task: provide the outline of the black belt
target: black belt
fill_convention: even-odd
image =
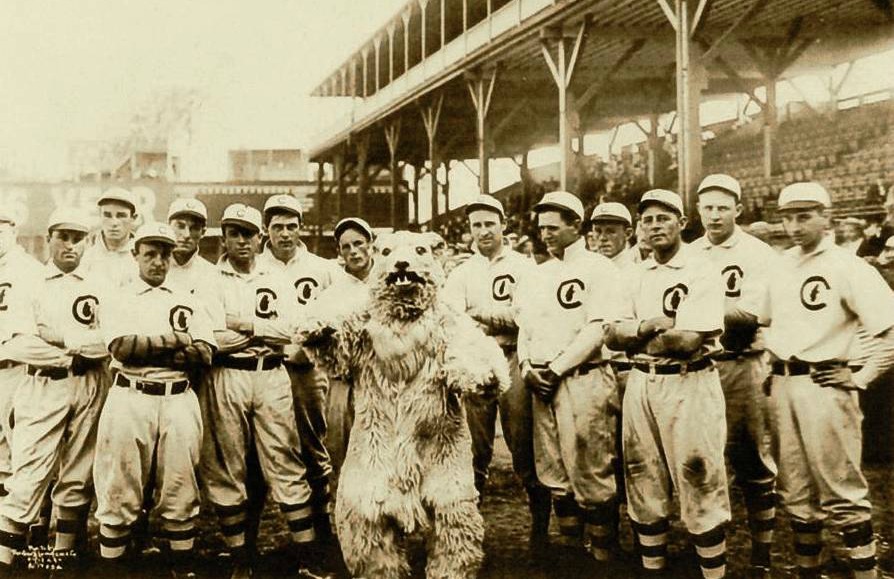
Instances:
[[[633,364],[628,361],[611,361],[610,363],[613,368],[616,372],[624,372],[629,371],[633,368]]]
[[[16,367],[20,365],[20,363],[12,360],[2,360],[4,361],[0,361],[0,370],[8,369]]]
[[[243,357],[221,356],[214,360],[215,364],[226,368],[250,371],[265,371],[279,368],[283,363],[283,357],[278,355],[273,356],[265,356],[260,358],[254,357]]]
[[[68,378],[70,376],[70,372],[68,368],[60,367],[55,367],[41,368],[29,365],[28,365],[26,370],[28,375],[47,378],[51,380],[60,380]]]
[[[601,360],[599,361],[591,361],[582,363],[566,374],[567,377],[577,377],[585,375],[592,371],[602,367],[609,362]],[[548,368],[549,364],[538,364],[532,363],[531,367],[535,369],[541,369]]]
[[[697,371],[713,367],[713,363],[711,359],[707,358],[701,358],[693,362],[681,363],[661,364],[641,362],[634,362],[633,367],[638,370],[645,373],[652,373],[660,375],[671,375]]]
[[[838,360],[834,360],[811,363],[798,360],[790,361],[774,361],[771,366],[772,374],[782,376],[795,376],[808,375],[812,372],[827,369],[842,368],[848,366],[847,362]],[[855,371],[860,368],[855,366],[851,369]]]
[[[759,355],[764,352],[760,350],[746,350],[744,351],[723,351],[712,355],[711,358],[715,361],[731,361],[740,359],[746,357]]]
[[[156,396],[174,395],[184,393],[189,387],[189,380],[184,379],[167,382],[136,379],[128,377],[121,373],[117,373],[114,382],[116,386],[131,388],[144,394]]]

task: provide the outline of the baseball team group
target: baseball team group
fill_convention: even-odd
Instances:
[[[503,237],[507,218],[500,200],[483,194],[465,206],[474,251],[449,271],[438,299],[471,317],[500,346],[510,366],[511,388],[496,397],[467,397],[463,403],[471,439],[476,488],[484,494],[499,420],[515,472],[528,493],[531,557],[556,562],[568,553],[593,560],[594,570],[622,555],[618,531],[625,504],[643,576],[666,574],[671,517],[680,516],[705,579],[726,576],[726,527],[731,519],[729,471],[744,495],[751,541],[750,575],[769,579],[777,504],[786,509],[800,577],[821,577],[824,529],[841,534],[855,578],[878,577],[869,489],[861,468],[862,441],[859,393],[894,366],[894,294],[874,267],[834,243],[830,230],[832,202],[820,183],[793,183],[780,192],[777,209],[793,246],[781,254],[736,224],[742,211],[740,183],[728,174],[706,176],[697,190],[697,208],[705,234],[689,244],[681,240],[688,218],[680,195],[657,188],[644,193],[634,214],[621,203],[599,203],[588,216],[578,196],[564,191],[547,192],[534,207],[538,234],[549,256],[542,264],[513,250]],[[0,577],[19,576],[35,546],[44,545],[61,560],[57,572],[82,572],[88,561],[88,518],[99,522],[99,566],[125,575],[146,536],[150,512],[159,523],[173,577],[195,576],[196,519],[202,507],[213,509],[226,545],[231,577],[251,577],[258,522],[265,499],[277,505],[290,533],[296,575],[325,578],[337,572],[338,542],[330,522],[332,494],[352,426],[351,377],[327,375],[315,366],[296,337],[303,323],[324,311],[362,305],[376,253],[376,232],[360,216],[343,219],[333,228],[338,260],[317,257],[300,239],[304,213],[298,200],[285,194],[269,197],[262,211],[234,202],[220,216],[223,254],[214,265],[198,253],[210,216],[197,199],[177,199],[169,206],[166,223],[147,221],[135,229],[138,206],[132,192],[112,187],[97,200],[101,228],[93,235],[91,214],[60,206],[47,222],[48,261],[42,265],[16,243],[16,216],[0,208]],[[430,252],[443,261],[435,235]],[[552,516],[560,533],[549,536]]]

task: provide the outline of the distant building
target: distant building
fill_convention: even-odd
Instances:
[[[238,182],[247,181],[308,181],[308,160],[303,150],[296,149],[244,149],[229,151],[230,171],[229,180]]]

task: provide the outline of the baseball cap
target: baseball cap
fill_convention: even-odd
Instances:
[[[547,192],[540,201],[534,207],[535,212],[541,212],[555,209],[573,212],[580,220],[584,219],[584,211],[583,204],[577,196],[566,191]]]
[[[97,201],[97,207],[109,202],[116,202],[128,205],[135,211],[137,206],[136,199],[132,192],[126,189],[118,187],[113,187],[108,189],[101,195]]]
[[[638,208],[641,213],[648,204],[657,204],[670,209],[682,216],[684,212],[682,200],[678,194],[672,191],[661,189],[652,189],[643,194],[639,203]]]
[[[341,220],[335,225],[334,232],[334,236],[337,242],[342,233],[349,229],[354,229],[362,232],[370,241],[374,236],[371,226],[364,219],[353,217],[349,217]]]
[[[740,184],[738,180],[727,174],[712,174],[705,177],[701,182],[697,190],[697,195],[713,190],[717,190],[731,194],[735,197],[737,201],[741,200],[742,193]]]
[[[629,226],[632,225],[632,217],[627,207],[620,203],[616,202],[605,202],[596,206],[593,211],[590,218],[591,222],[602,221],[620,221],[625,223]]]
[[[158,222],[147,222],[136,231],[134,238],[134,247],[143,242],[151,241],[158,242],[174,246],[176,242],[173,231],[167,224]]]
[[[50,232],[57,229],[82,232],[87,233],[90,228],[90,220],[86,212],[74,207],[57,207],[49,216],[47,227],[47,231]]]
[[[222,227],[228,224],[238,225],[244,227],[260,232],[262,228],[262,220],[260,212],[255,208],[239,203],[235,203],[226,207],[223,214],[220,222]]]
[[[482,194],[465,206],[465,214],[468,215],[473,211],[477,209],[483,209],[492,211],[498,213],[503,220],[506,217],[502,203],[495,197],[488,195]]]
[[[791,210],[813,208],[820,206],[828,209],[831,205],[830,197],[826,189],[818,183],[812,182],[801,182],[789,185],[783,188],[778,199],[778,210],[782,211],[787,210]]]
[[[205,205],[197,199],[191,198],[179,198],[172,201],[168,210],[167,219],[169,220],[178,215],[190,215],[198,218],[207,223],[207,209]]]
[[[303,218],[303,210],[299,201],[294,196],[284,194],[270,196],[265,203],[263,211],[265,215],[270,211],[277,210],[281,210],[289,212]]]

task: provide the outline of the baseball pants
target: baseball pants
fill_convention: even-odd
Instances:
[[[311,491],[300,452],[300,444],[295,425],[295,416],[289,375],[283,366],[265,370],[245,370],[222,367],[213,367],[211,381],[203,391],[202,405],[205,419],[205,434],[202,451],[201,474],[207,496],[218,512],[225,540],[230,548],[242,548],[245,544],[247,494],[246,485],[247,471],[245,458],[247,445],[254,444],[262,472],[272,497],[286,517],[293,541],[301,543],[311,542],[315,537],[312,518]]]
[[[677,489],[682,521],[693,538],[704,577],[721,577],[725,572],[725,537],[723,529],[731,515],[724,456],[726,430],[724,398],[717,371],[713,367],[687,373],[660,375],[633,369],[629,374],[623,404],[623,447],[629,513],[639,542],[644,568],[661,569],[666,564],[667,536],[672,506],[672,490]]]
[[[8,494],[0,504],[0,516],[28,526],[37,521],[45,494],[54,476],[57,480],[52,492],[52,501],[60,513],[78,512],[91,503],[93,496],[93,466],[99,417],[108,388],[108,381],[104,370],[93,370],[84,375],[55,379],[39,376],[30,377],[30,382],[19,389],[14,400],[16,427],[16,436],[11,447],[13,473],[7,481]]]
[[[595,556],[600,559],[607,557],[607,549],[615,539],[617,510],[617,490],[614,467],[616,444],[616,422],[618,418],[619,403],[616,382],[612,371],[606,362],[583,373],[575,373],[563,379],[549,404],[533,396],[533,439],[537,478],[542,484],[552,490],[554,508],[563,539],[570,544],[577,544],[586,532]]]
[[[143,492],[153,471],[155,490],[154,504],[174,548],[176,542],[190,546],[194,536],[193,520],[198,515],[200,503],[196,469],[199,461],[202,436],[202,419],[196,394],[191,388],[179,394],[163,395],[148,395],[130,387],[112,386],[100,415],[93,472],[97,501],[96,519],[100,522],[100,545],[102,557],[115,558],[122,556],[130,536],[130,526],[139,518],[144,501]]]
[[[12,471],[10,452],[10,448],[13,426],[13,402],[16,392],[21,385],[28,382],[25,365],[16,364],[12,366],[0,369],[0,496],[5,495],[5,483]],[[5,360],[2,364],[13,364]]]
[[[476,488],[481,495],[487,479],[489,467],[493,457],[496,423],[498,410],[505,441],[511,453],[513,470],[528,490],[539,486],[534,459],[533,437],[532,396],[523,382],[518,364],[517,353],[513,353],[506,358],[510,369],[510,388],[497,399],[483,399],[479,397],[468,397],[464,399],[468,424],[472,440],[473,462]]]

